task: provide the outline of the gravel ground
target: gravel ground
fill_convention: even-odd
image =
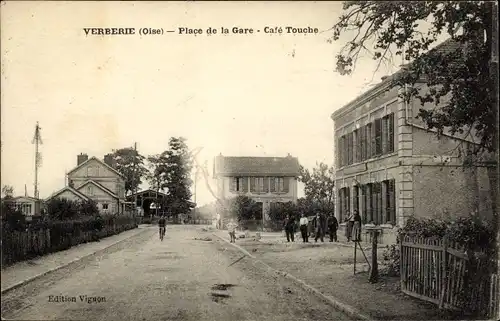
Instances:
[[[331,296],[348,305],[352,306],[363,313],[375,318],[383,320],[421,320],[460,319],[460,316],[441,312],[432,304],[418,300],[403,294],[399,289],[399,277],[388,277],[383,275],[384,268],[382,260],[382,254],[384,250],[379,248],[377,253],[379,264],[380,278],[378,283],[372,284],[368,282],[369,274],[369,268],[363,256],[358,249],[356,275],[354,275],[354,248],[339,246],[329,242],[308,244],[275,242],[266,244],[258,241],[241,239],[237,243],[258,258],[273,268],[287,272],[316,288],[325,295]],[[371,249],[365,250],[365,253],[371,265]]]
[[[151,231],[127,241],[99,256],[84,260],[80,263],[58,271],[10,292],[2,297],[2,317],[7,319],[36,320],[238,320],[349,320],[347,316],[334,310],[328,305],[308,294],[289,280],[272,276],[251,264],[238,250],[219,240],[210,238],[211,233],[192,226],[168,226],[166,240],[159,242],[156,228],[152,227]],[[65,298],[67,302],[53,302],[57,296]]]

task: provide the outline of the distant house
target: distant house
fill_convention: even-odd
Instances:
[[[27,196],[21,196],[3,200],[12,204],[13,204],[15,208],[23,213],[26,217],[30,217],[37,216],[41,215],[42,205],[42,201],[39,199]]]
[[[214,165],[214,177],[217,183],[217,195],[219,199],[230,199],[240,195],[244,195],[249,197],[258,203],[262,209],[262,218],[267,219],[270,208],[276,203],[297,202],[297,181],[299,174],[299,163],[297,158],[290,155],[286,157],[229,157],[220,155],[215,158]]]
[[[122,214],[126,211],[125,188],[125,180],[124,176],[112,167],[112,159],[110,155],[106,155],[103,161],[95,157],[90,158],[85,154],[81,154],[77,156],[77,166],[68,173],[68,185],[50,196],[46,201],[56,198],[65,198],[71,200],[95,200],[101,213]]]

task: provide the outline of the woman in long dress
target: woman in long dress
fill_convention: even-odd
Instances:
[[[361,218],[358,212],[358,211],[355,210],[353,216],[353,224],[352,235],[352,239],[354,242],[359,241],[361,241]]]

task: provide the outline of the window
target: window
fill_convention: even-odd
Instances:
[[[360,160],[362,161],[366,160],[366,149],[365,151],[366,145],[365,141],[366,137],[366,131],[364,125],[359,131],[359,143],[356,144],[359,146],[360,152]]]
[[[343,222],[347,217],[347,213],[350,209],[350,200],[349,202],[350,196],[350,189],[347,187],[339,189],[339,207],[340,207],[339,211],[339,215],[338,220],[339,218],[339,223]]]
[[[376,119],[374,123],[375,123],[374,129],[375,135],[374,139],[375,149],[374,156],[377,156],[382,154],[382,119]]]
[[[348,155],[347,148],[348,148],[347,144],[347,140],[345,135],[343,136],[342,137],[342,166],[346,166],[348,163]]]
[[[93,168],[91,167],[87,167],[87,176],[93,176]]]
[[[395,225],[396,223],[396,212],[395,185],[395,179],[390,179],[392,180],[384,181],[384,183],[386,186],[386,210],[385,208],[386,216],[385,214],[386,220],[385,218],[386,223],[392,224]]]
[[[93,188],[92,186],[88,186],[87,189],[88,194],[89,196],[93,196],[94,190],[93,192]]]
[[[267,192],[267,187],[266,189],[265,183],[266,181],[264,177],[253,177],[251,181],[251,187],[250,185],[251,192],[262,193]]]
[[[244,187],[244,179],[241,177],[235,177],[233,178],[232,191],[238,192],[242,192],[245,190]]]
[[[347,141],[348,147],[347,145],[348,152],[348,156],[347,165],[353,164],[353,134],[352,132],[347,135]]]
[[[390,153],[394,152],[394,113],[392,113],[387,116],[387,129],[388,127],[387,134],[387,152]]]
[[[102,203],[102,209],[104,210],[108,210],[108,204],[104,203],[103,205]]]
[[[358,186],[354,186],[353,189],[353,212],[357,210],[359,214],[359,188]]]
[[[372,196],[371,194],[372,202],[372,217],[373,223],[377,225],[382,224],[382,191],[381,184],[382,183],[379,182],[372,184]]]
[[[273,179],[274,183],[274,190],[271,191],[278,192],[283,192],[285,191],[284,178],[282,177],[278,177]]]
[[[354,136],[353,140],[355,145],[354,146],[354,151],[355,149],[354,156],[354,163],[360,162],[361,160],[361,156],[360,133],[360,129],[359,131],[358,129],[354,131]]]

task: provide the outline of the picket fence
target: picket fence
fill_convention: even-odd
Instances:
[[[2,267],[18,262],[55,252],[64,250],[76,245],[89,242],[125,231],[136,227],[135,222],[130,220],[127,222],[113,222],[104,220],[103,228],[99,231],[85,230],[71,222],[67,224],[68,228],[65,230],[48,227],[46,228],[27,228],[23,230],[13,230],[2,228],[1,244],[2,254]]]
[[[417,298],[437,304],[441,308],[464,311],[477,315],[489,317],[497,315],[498,311],[498,278],[494,271],[494,262],[486,253],[479,251],[471,251],[459,245],[444,238],[423,238],[407,235],[401,237],[400,248],[400,260],[401,288],[404,293]]]

